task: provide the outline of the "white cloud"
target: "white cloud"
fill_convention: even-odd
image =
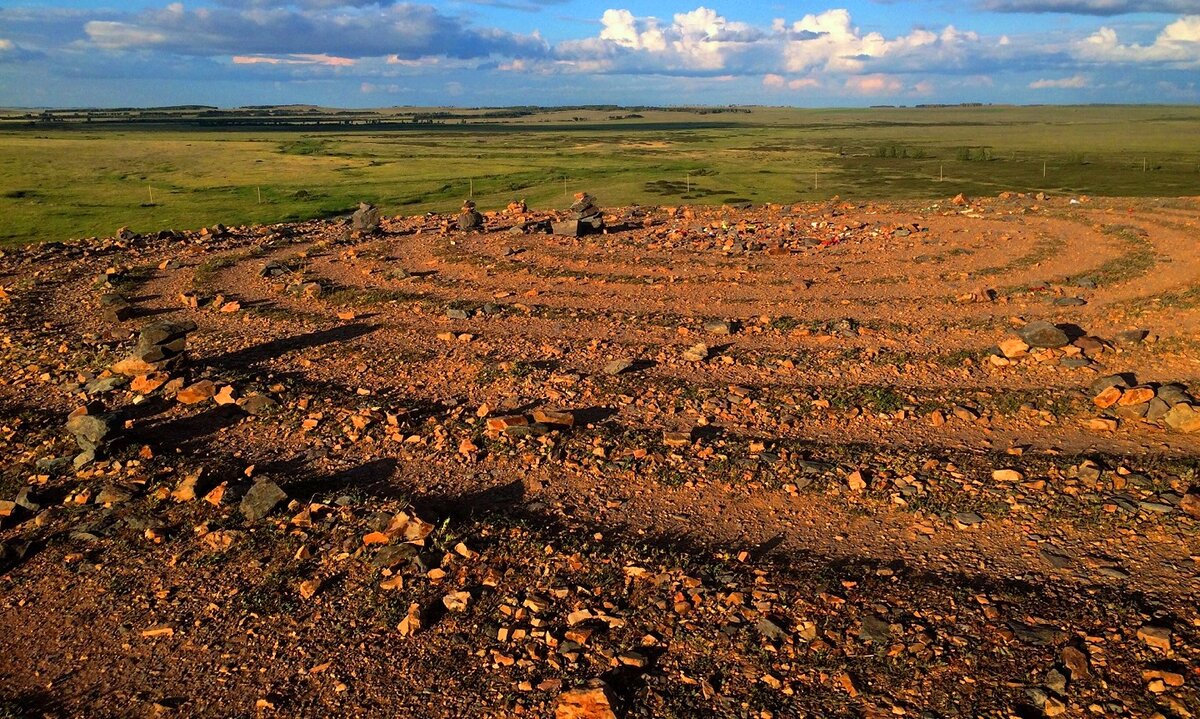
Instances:
[[[8,51],[13,49],[14,45],[12,41],[4,38],[0,38],[0,52]]]
[[[870,75],[854,76],[847,79],[845,83],[845,88],[854,93],[866,95],[894,95],[900,93],[904,88],[903,82],[895,77],[882,74],[872,74]]]
[[[1039,79],[1028,84],[1029,89],[1080,89],[1090,87],[1090,79],[1083,75],[1075,75],[1070,77],[1055,79]]]
[[[1150,45],[1124,44],[1120,42],[1116,31],[1108,27],[1103,27],[1090,36],[1074,45],[1073,54],[1080,59],[1104,63],[1161,63],[1183,67],[1200,66],[1200,15],[1182,16],[1164,28]]]

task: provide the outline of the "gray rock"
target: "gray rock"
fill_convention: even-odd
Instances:
[[[445,315],[450,319],[463,320],[469,319],[471,315],[468,311],[455,308],[448,308]]]
[[[1061,297],[1053,301],[1054,306],[1067,307],[1083,306],[1087,304],[1087,301],[1082,298],[1076,297]]]
[[[707,333],[718,335],[731,335],[734,331],[734,324],[728,321],[716,319],[718,320],[710,320],[704,323],[704,328]]]
[[[133,318],[135,314],[135,308],[121,295],[114,293],[108,293],[100,296],[99,303],[102,317],[106,321],[112,323],[120,323]]]
[[[1090,389],[1092,396],[1097,395],[1111,387],[1118,387],[1123,389],[1127,389],[1131,387],[1129,380],[1124,376],[1119,374],[1101,377],[1096,380],[1090,385]]]
[[[268,480],[260,480],[254,484],[242,499],[240,509],[243,515],[250,521],[256,521],[267,516],[281,502],[287,499],[286,493],[274,483]]]
[[[97,379],[87,383],[84,388],[87,393],[91,395],[104,394],[115,390],[127,384],[129,380],[125,377],[117,376],[108,377]]]
[[[954,514],[953,518],[956,523],[965,526],[974,526],[984,522],[984,518],[976,512],[962,512]]]
[[[277,401],[268,396],[260,394],[253,394],[238,401],[238,405],[247,413],[253,416],[264,416],[270,414],[277,409],[279,405]]]
[[[410,561],[416,558],[418,554],[417,548],[409,543],[384,545],[371,559],[371,564],[378,568],[389,568],[406,561]]]
[[[118,504],[126,502],[132,498],[133,494],[124,488],[112,485],[105,485],[96,496],[94,502],[101,505],[110,504]]]
[[[862,620],[859,635],[860,639],[878,644],[888,643],[892,637],[890,624],[886,621],[872,615],[866,615]]]
[[[763,637],[770,641],[777,642],[782,642],[787,640],[789,636],[788,632],[779,624],[775,621],[767,617],[762,617],[757,622],[756,627]]]
[[[115,433],[113,415],[84,414],[70,417],[66,424],[67,431],[73,435],[79,447],[86,452],[95,452],[104,448]]]
[[[1170,404],[1160,398],[1157,397],[1148,403],[1145,419],[1152,422],[1159,422],[1163,420],[1171,408]]]
[[[1065,332],[1047,321],[1034,321],[1017,330],[1017,334],[1028,344],[1032,347],[1045,348],[1059,348],[1065,346],[1070,342]]]
[[[612,361],[605,365],[603,370],[606,374],[614,376],[621,374],[633,367],[634,363],[631,359],[621,358]]]
[[[1182,403],[1191,403],[1193,399],[1184,386],[1176,383],[1162,385],[1156,392],[1156,397],[1162,400],[1170,406]]]
[[[1148,330],[1142,329],[1132,329],[1118,332],[1115,339],[1118,343],[1125,344],[1138,344],[1144,341],[1149,334]]]
[[[369,203],[359,203],[358,208],[351,217],[351,229],[362,232],[374,232],[379,229],[380,219],[380,212],[376,207]]]

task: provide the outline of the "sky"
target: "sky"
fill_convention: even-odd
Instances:
[[[459,0],[401,2],[392,0],[0,0],[0,107],[102,107],[198,104],[222,106],[305,103],[342,107],[568,105],[572,104],[847,106],[936,103],[1200,103],[1200,0],[838,0],[783,3],[718,0]]]

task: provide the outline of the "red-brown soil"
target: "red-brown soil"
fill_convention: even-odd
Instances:
[[[29,486],[35,508],[16,506],[0,523],[0,717],[550,717],[568,690],[603,680],[617,717],[1050,716],[1186,717],[1200,714],[1199,501],[1200,436],[1121,415],[1115,432],[1095,429],[1091,384],[1104,375],[1133,373],[1137,383],[1200,385],[1200,201],[1008,197],[968,203],[839,203],[758,208],[629,208],[608,212],[608,233],[578,238],[509,231],[522,217],[491,213],[487,233],[457,233],[442,216],[390,218],[378,234],[354,235],[339,221],[16,249],[1,257],[0,501]],[[158,319],[195,321],[184,364],[169,373],[186,386],[207,378],[230,397],[269,396],[279,407],[254,416],[235,404],[176,401],[178,382],[142,391],[93,383],[131,350],[139,327]],[[1032,320],[1047,320],[1104,342],[1002,362],[990,349]],[[88,403],[116,415],[120,433],[101,459],[74,470],[67,414]],[[506,434],[487,421],[542,409],[570,411],[574,424]],[[288,495],[265,519],[246,520],[238,501],[257,480],[274,482]],[[137,310],[125,322],[106,321],[97,301],[104,292],[120,292]],[[430,523],[410,545],[396,529],[400,511]],[[199,472],[194,499],[169,494]],[[1116,342],[1121,331],[1147,329],[1145,342]],[[682,357],[695,344],[708,345],[701,362]],[[732,321],[732,334],[713,334],[711,320]],[[634,364],[618,375],[604,369],[619,358]]]

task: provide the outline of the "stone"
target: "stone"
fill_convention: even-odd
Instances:
[[[278,408],[278,402],[268,396],[260,394],[254,394],[237,401],[238,406],[244,411],[253,416],[264,416],[270,414]]]
[[[690,445],[692,441],[691,433],[680,431],[668,431],[664,433],[663,443],[670,447],[684,447]]]
[[[1111,387],[1115,387],[1122,390],[1131,386],[1129,381],[1125,376],[1117,374],[1118,375],[1110,375],[1102,377],[1096,380],[1091,384],[1090,389],[1093,395],[1098,395]]]
[[[1021,328],[1017,332],[1022,339],[1033,348],[1059,348],[1069,344],[1069,339],[1065,332],[1056,326],[1048,322],[1039,320],[1031,322]]]
[[[111,505],[123,503],[129,501],[133,496],[131,492],[123,488],[112,485],[105,485],[96,496],[94,502],[100,505]]]
[[[867,615],[863,618],[859,632],[859,638],[865,641],[879,644],[883,644],[889,642],[892,636],[891,627],[888,622],[873,615]]]
[[[241,501],[240,510],[247,520],[256,521],[266,516],[281,502],[287,499],[287,495],[278,485],[268,480],[260,480],[254,484]]]
[[[1073,646],[1068,645],[1062,649],[1060,655],[1065,666],[1070,671],[1072,680],[1079,681],[1090,677],[1090,667],[1087,654],[1083,651]]]
[[[616,719],[612,697],[607,685],[602,682],[597,681],[595,686],[590,688],[573,690],[565,692],[559,696],[555,710],[555,719]]]
[[[998,344],[998,348],[1004,357],[1010,359],[1017,359],[1027,356],[1030,348],[1029,344],[1019,337],[1013,337],[1003,340]]]
[[[1096,431],[1104,431],[1109,432],[1116,431],[1119,426],[1118,420],[1109,418],[1091,418],[1086,421],[1086,426],[1090,429]]]
[[[734,327],[731,322],[724,320],[710,320],[704,323],[704,330],[710,334],[721,335],[731,335],[734,331]]]
[[[1193,489],[1184,494],[1180,500],[1179,509],[1193,517],[1200,518],[1200,490]],[[21,499],[18,498],[18,504]]]
[[[1061,297],[1054,300],[1053,305],[1061,307],[1068,307],[1083,306],[1088,303],[1085,299],[1078,297]]]
[[[1145,340],[1149,333],[1146,329],[1131,329],[1118,332],[1114,339],[1117,343],[1129,345],[1139,344]]]
[[[1123,390],[1119,387],[1115,386],[1110,386],[1102,391],[1093,398],[1093,402],[1096,406],[1104,409],[1109,408],[1117,404],[1120,400],[1123,394]]]
[[[574,425],[575,418],[573,414],[569,412],[537,409],[533,413],[533,417],[536,422],[551,425],[564,426],[569,427]]]
[[[487,428],[492,431],[507,431],[516,427],[523,427],[529,424],[528,418],[523,415],[508,415],[506,416],[492,417],[487,420]]]
[[[114,293],[108,293],[100,296],[99,303],[102,317],[109,323],[120,323],[133,318],[135,314],[135,308],[121,295]]]
[[[1146,386],[1140,386],[1125,390],[1116,404],[1123,406],[1138,405],[1147,403],[1154,399],[1156,395],[1154,388]]]
[[[681,356],[684,360],[692,362],[701,362],[708,358],[709,354],[709,349],[706,344],[701,343],[693,346],[684,351]]]
[[[1012,469],[997,469],[992,472],[992,477],[994,481],[1009,482],[1019,482],[1024,479],[1024,475],[1020,471]]]
[[[369,203],[361,202],[358,207],[351,217],[351,229],[357,231],[362,232],[373,233],[379,229],[380,221],[380,212],[375,206]]]
[[[634,366],[634,362],[630,359],[622,358],[611,361],[602,369],[607,375],[615,376],[624,373]]]
[[[290,269],[283,263],[274,259],[264,264],[259,273],[262,278],[274,278],[284,276],[290,273]]]
[[[773,619],[768,617],[760,617],[756,624],[756,627],[762,636],[769,641],[776,642],[784,642],[790,637],[786,629]]]
[[[1166,652],[1171,651],[1171,632],[1168,628],[1150,625],[1141,626],[1137,631],[1137,636],[1148,646]]]
[[[186,346],[186,336],[196,329],[196,323],[189,321],[178,322],[164,321],[157,321],[144,326],[140,332],[138,341],[130,356],[114,365],[111,370],[115,373],[130,376],[144,375],[163,370],[178,363],[182,360]]]
[[[953,515],[953,519],[956,525],[960,528],[964,528],[978,525],[984,523],[984,518],[976,512],[961,512]]]
[[[1181,403],[1174,406],[1163,416],[1163,422],[1169,429],[1183,433],[1192,433],[1200,431],[1200,412],[1190,404]]]
[[[1077,339],[1071,344],[1076,347],[1088,355],[1095,355],[1103,353],[1106,348],[1105,343],[1100,338],[1089,336],[1085,336]]]
[[[476,209],[475,203],[471,200],[467,200],[463,205],[457,220],[458,229],[464,231],[477,231],[484,228],[484,218]]]
[[[97,379],[87,383],[84,388],[86,393],[90,395],[95,395],[109,393],[129,383],[129,380],[124,376],[110,376]]]
[[[1146,412],[1144,416],[1147,421],[1156,422],[1162,422],[1171,409],[1171,405],[1157,397],[1148,403]]]
[[[175,399],[182,404],[197,404],[213,398],[216,393],[216,385],[210,380],[201,380],[179,391],[176,395]]]
[[[455,308],[450,308],[446,310],[446,317],[450,319],[461,320],[465,320],[470,319],[470,313],[466,310]]]
[[[1162,400],[1167,404],[1172,407],[1177,404],[1184,403],[1192,403],[1193,399],[1184,386],[1176,383],[1169,383],[1159,387],[1156,393],[1156,397]]]
[[[67,431],[73,435],[79,447],[86,452],[95,452],[104,449],[114,434],[113,415],[91,414],[78,414],[69,418],[66,424]]]

